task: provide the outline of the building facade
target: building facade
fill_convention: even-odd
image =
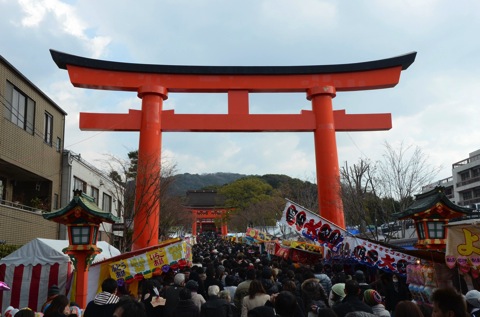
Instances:
[[[80,190],[85,194],[92,197],[97,206],[102,210],[110,213],[117,217],[122,218],[123,190],[117,185],[103,172],[91,164],[82,159],[81,155],[70,151],[64,150],[63,154],[62,169],[62,180],[61,207],[65,207],[74,198],[74,190]],[[112,224],[103,222],[99,229],[99,233],[98,240],[114,243],[115,238],[113,235]],[[65,226],[62,226],[60,238],[65,239],[67,238]],[[116,233],[120,235],[121,231]]]
[[[59,232],[59,226],[43,219],[41,212],[59,208],[61,191],[61,173],[65,120],[66,112],[62,109],[18,70],[0,55],[0,213],[1,219],[0,238],[1,242],[9,244],[23,244],[37,237],[57,239]],[[28,224],[30,230],[18,230]]]
[[[460,206],[472,208],[480,212],[480,149],[469,154],[469,157],[452,164],[452,176],[438,181],[422,188],[424,193],[439,185],[445,187],[445,193],[452,202]]]

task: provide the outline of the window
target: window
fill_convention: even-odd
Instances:
[[[94,200],[94,201],[98,206],[99,200],[98,200],[99,198],[99,189],[92,186],[91,189],[91,195]]]
[[[52,144],[53,124],[53,116],[47,112],[45,112],[44,119],[44,141],[51,146]]]
[[[460,174],[461,180],[464,181],[469,179],[470,178],[469,171],[465,171],[461,173]]]
[[[83,193],[86,193],[87,191],[87,183],[84,181],[76,177],[74,177],[74,190],[82,190]]]
[[[472,168],[472,177],[479,177],[480,175],[480,167],[474,167],[476,168]]]
[[[425,232],[423,222],[419,222],[421,223],[417,223],[417,228],[418,238],[421,239],[425,239]]]
[[[72,244],[76,245],[83,244],[88,244],[90,236],[90,227],[71,227],[72,243]]]
[[[9,82],[7,80],[6,90],[6,94],[8,102],[6,106],[5,117],[15,124],[29,133],[33,135],[34,131],[35,107],[35,102]]]
[[[59,152],[61,152],[61,138],[59,137],[57,137],[56,147],[56,151]]]
[[[59,195],[55,193],[54,195],[53,208],[55,209],[59,209],[58,205],[59,203]]]
[[[480,197],[480,187],[477,187],[473,189],[473,194],[474,198],[476,198]]]
[[[103,193],[102,210],[107,212],[111,212],[112,202],[112,197],[105,193]]]
[[[466,191],[461,193],[462,195],[462,197],[464,201],[467,200],[472,199],[472,192],[470,191]]]
[[[429,238],[432,239],[444,239],[445,237],[444,230],[444,226],[443,222],[433,221],[427,223],[428,229]]]

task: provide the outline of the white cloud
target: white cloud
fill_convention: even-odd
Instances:
[[[57,68],[47,51],[51,48],[82,56],[128,62],[141,63],[199,65],[306,65],[359,62],[391,57],[411,51],[418,51],[417,61],[402,74],[399,85],[391,89],[357,92],[339,92],[333,102],[334,109],[346,109],[348,113],[392,113],[393,127],[390,131],[337,133],[339,162],[355,162],[361,157],[380,158],[384,140],[394,144],[402,141],[420,146],[433,162],[446,166],[441,177],[446,177],[451,163],[466,158],[469,153],[479,148],[479,81],[476,75],[480,71],[479,42],[474,40],[480,27],[480,2],[468,1],[460,7],[445,0],[407,1],[396,0],[368,2],[339,2],[308,0],[302,2],[245,0],[195,2],[184,0],[134,2],[105,0],[100,1],[20,0],[16,2],[0,0],[0,53],[57,102],[69,115],[66,122],[67,131],[65,143],[88,160],[95,160],[106,152],[121,156],[138,146],[138,133],[90,132],[80,131],[78,127],[79,112],[104,112],[127,113],[129,109],[141,109],[141,101],[135,93],[89,90],[71,87],[66,71]],[[180,172],[202,173],[219,171],[257,174],[284,173],[298,177],[310,176],[316,171],[312,133],[257,134],[163,133],[163,154],[176,161]],[[171,94],[163,109],[174,109],[178,113],[226,113],[226,95]],[[290,95],[263,94],[251,97],[251,113],[298,113],[302,109],[312,109],[304,94]]]

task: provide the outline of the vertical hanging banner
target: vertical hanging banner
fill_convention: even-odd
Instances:
[[[345,237],[346,231],[311,211],[287,199],[287,201],[280,222],[286,225],[304,237],[323,246],[326,246],[334,252],[338,251]]]

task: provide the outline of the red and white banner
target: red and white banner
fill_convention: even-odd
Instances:
[[[327,258],[350,258],[360,263],[392,273],[397,273],[402,275],[406,275],[406,269],[407,265],[416,262],[417,258],[401,252],[401,251],[386,247],[380,244],[359,238],[349,236],[345,238],[343,244],[336,253],[327,251]]]
[[[327,247],[336,253],[345,238],[346,231],[315,213],[287,199],[287,203],[284,209],[280,223],[284,224],[311,241]]]

